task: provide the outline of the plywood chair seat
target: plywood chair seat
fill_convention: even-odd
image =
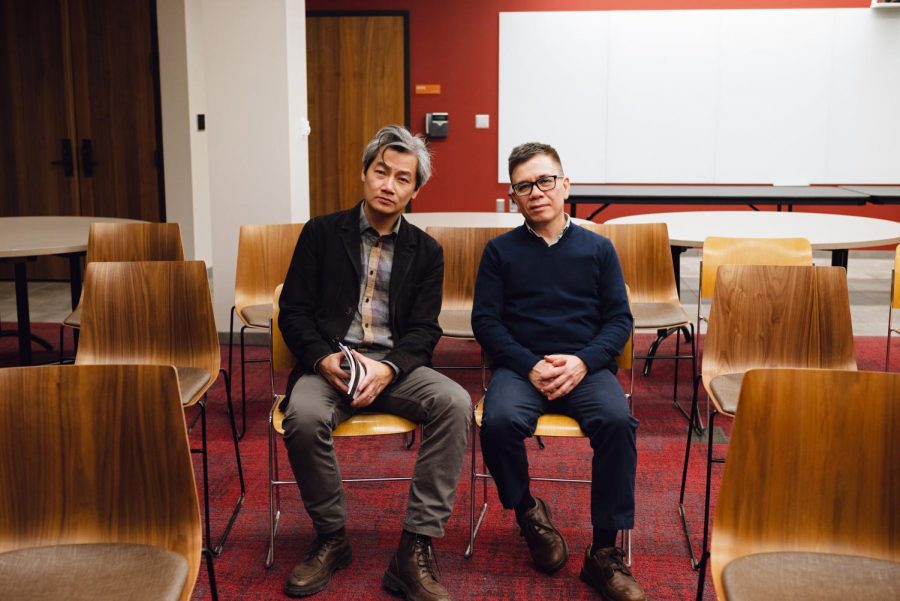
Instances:
[[[768,552],[744,556],[731,561],[723,570],[722,579],[724,590],[729,601],[752,601],[764,599],[790,599],[794,601],[842,601],[848,599],[900,599],[900,563],[850,555],[809,552]]]
[[[562,437],[586,437],[575,419],[562,414],[548,413],[538,417],[537,425],[534,436]],[[476,405],[474,412],[475,423],[480,428],[482,424],[483,410],[483,405],[484,399],[482,398]]]
[[[166,549],[143,544],[93,543],[31,547],[0,554],[0,582],[4,583],[2,596],[5,601],[56,601],[63,598],[69,601],[93,601],[97,599],[108,601],[178,601],[188,575],[188,564],[184,557]]]
[[[368,412],[362,412],[341,423],[332,433],[332,437],[376,436],[380,435],[405,434],[413,432],[418,427],[415,423],[396,415],[386,413]],[[272,427],[280,435],[284,436],[283,422],[284,414],[280,406],[284,399],[283,395],[277,395],[272,411]]]
[[[239,316],[243,322],[249,326],[257,328],[268,328],[272,315],[272,306],[270,302],[265,304],[249,305],[245,306],[238,310]]]
[[[632,307],[635,329],[663,329],[677,326],[691,322],[687,313],[679,302],[634,302]]]
[[[63,325],[74,328],[80,328],[82,309],[80,303],[63,321]]]
[[[192,367],[183,367],[175,366],[178,377],[182,401],[183,405],[188,406],[192,405],[199,401],[203,394],[211,385],[211,376],[208,370],[204,368]]]
[[[471,309],[442,309],[439,315],[439,324],[443,331],[443,336],[454,338],[474,338],[471,322]]]
[[[718,375],[709,382],[710,394],[710,398],[713,399],[719,412],[733,416],[737,409],[740,393],[741,385],[746,373],[742,373],[724,374]]]

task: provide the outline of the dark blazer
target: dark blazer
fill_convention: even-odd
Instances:
[[[295,249],[280,298],[279,327],[288,346],[299,362],[289,377],[287,395],[302,373],[313,373],[315,364],[319,359],[338,350],[337,344],[347,332],[358,307],[361,277],[359,220],[362,202],[352,209],[314,218],[304,226]],[[443,250],[437,242],[418,228],[402,219],[395,244],[389,292],[389,315],[394,347],[385,358],[399,368],[401,376],[420,366],[431,364],[432,352],[442,333],[437,321],[441,306],[443,277]]]

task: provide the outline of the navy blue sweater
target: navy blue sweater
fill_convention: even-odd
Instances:
[[[571,354],[583,359],[590,373],[603,368],[615,371],[615,358],[622,350],[632,330],[632,320],[620,265],[615,250],[608,239],[572,223],[557,244],[550,246],[522,226],[489,241],[482,257],[476,282],[472,320],[474,334],[495,365],[510,368],[525,377],[536,363],[548,354]]]

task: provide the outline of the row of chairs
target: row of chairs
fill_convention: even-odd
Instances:
[[[207,374],[212,373],[212,375],[203,375],[204,368],[191,365],[185,365],[183,361],[181,363],[181,368],[179,371],[179,375],[182,380],[182,386],[187,388],[189,391],[186,396],[191,398],[187,401],[190,406],[195,403],[199,403],[199,399],[202,399],[204,391],[210,387],[216,378],[216,372],[218,369],[218,346],[214,339],[215,328],[214,323],[211,330],[213,333],[213,345],[215,346],[216,360],[215,366],[211,369],[207,366],[206,370]],[[237,436],[235,436],[235,442],[234,442],[239,475],[241,480],[241,497],[234,509],[228,526],[225,533],[219,542],[214,548],[215,551],[220,552],[225,538],[230,527],[240,508],[240,504],[243,497],[243,479],[240,467],[240,457],[237,442]],[[91,354],[86,351],[83,359],[81,359],[82,355],[79,351],[79,363],[90,362],[103,362],[103,357],[109,358],[111,357],[115,357],[117,352],[120,352],[121,349],[117,349],[115,345],[112,345],[111,350],[107,349],[99,354],[100,359],[91,356]],[[128,346],[128,338],[135,340],[140,340],[142,335],[146,330],[136,330],[127,334],[125,343],[119,343],[126,347]],[[206,513],[207,518],[206,525],[206,540],[210,541],[209,530],[208,489],[205,498],[207,510]],[[471,278],[468,283],[464,277],[451,279],[448,272],[448,281],[463,281],[467,284],[471,283],[472,290],[474,290],[474,271],[473,269]],[[166,361],[163,358],[151,356],[145,356],[138,360],[138,362],[151,362]],[[699,412],[697,408],[696,392],[692,401],[692,414],[699,422]],[[292,248],[293,243],[295,243],[296,237],[288,243],[291,233],[287,233],[282,236],[284,242],[283,247],[288,247]],[[122,304],[122,309],[124,309],[125,313],[115,310],[107,312],[107,315],[127,315],[128,306]],[[614,245],[617,241],[615,237],[616,231],[606,232],[602,231],[603,226],[597,226],[601,233],[603,233],[614,240]],[[113,274],[107,283],[111,286],[115,286],[120,279],[120,275]],[[621,249],[627,245],[627,242],[624,242],[620,239],[616,245],[617,250],[620,252],[620,256],[624,254]],[[706,549],[707,532],[706,531],[708,520],[705,515],[704,534],[704,539],[703,548]],[[200,418],[205,427],[205,415],[204,406],[200,403]],[[720,406],[716,406],[711,413],[711,417],[714,417],[715,413],[722,412],[727,412]],[[683,478],[682,486],[682,490],[680,498],[680,503],[683,510],[684,490],[684,480]],[[668,271],[671,277],[671,261],[670,255],[666,252],[663,253],[668,260],[668,265],[670,268]],[[224,373],[226,389],[230,389],[228,380],[229,372]],[[470,258],[476,254],[472,249],[473,244],[468,245]],[[93,287],[88,284],[86,279],[85,294],[89,293]],[[707,388],[711,388],[713,385],[707,386],[707,379],[711,382],[712,378],[711,376],[703,379],[704,384]],[[277,273],[279,270],[273,268],[271,278],[273,279],[277,279]],[[685,474],[689,453],[689,445],[685,454]],[[272,536],[274,542],[274,532],[277,522],[277,518],[274,519],[272,529]],[[244,307],[250,307],[262,305],[264,303],[255,303],[251,304],[245,304]],[[627,261],[623,260],[623,271],[626,271],[626,281],[628,278],[626,267]],[[470,545],[474,542],[475,529],[473,528]],[[228,398],[229,408],[229,415],[233,418],[230,405],[230,394]],[[705,505],[708,513],[709,499],[708,492]],[[712,393],[708,396],[715,402],[715,393]],[[110,331],[114,330],[119,326],[107,326]],[[268,560],[270,563],[273,547],[270,546],[270,554]],[[668,240],[667,234],[664,239],[666,243],[663,247],[664,248],[668,245]],[[294,232],[295,230],[298,234],[301,226],[295,226]],[[156,243],[154,247],[159,248],[166,245],[163,245]],[[103,256],[99,251],[93,257],[99,257]],[[203,269],[203,277],[204,284],[206,283],[205,276],[205,269]],[[270,312],[272,305],[270,300],[267,306]],[[709,471],[712,461],[711,459],[708,463],[707,471]],[[100,263],[102,259],[96,258],[93,262]],[[703,272],[708,274],[707,267],[703,267]],[[138,238],[145,238],[149,240],[149,236],[144,235]],[[180,326],[175,326],[179,329],[174,330],[178,332],[182,331]],[[178,236],[178,247],[180,250],[180,236]],[[103,270],[98,267],[98,268],[94,270],[95,273]],[[206,293],[207,299],[209,294],[208,290],[208,286],[206,286]],[[170,364],[178,365],[178,362],[173,360]],[[159,305],[154,310],[159,314]],[[691,358],[693,359],[694,352],[692,348]],[[706,358],[704,358],[704,368],[706,365]],[[211,308],[209,312],[210,320],[211,318]],[[93,349],[90,344],[87,349]],[[709,480],[709,474],[707,474],[707,483]],[[638,303],[633,303],[633,309],[637,304]],[[684,313],[679,304],[678,308]],[[638,311],[635,311],[636,318],[638,315]],[[149,244],[147,245],[153,247],[155,244]],[[898,249],[898,256],[900,256],[900,249]],[[852,337],[851,339],[851,353],[852,351]],[[806,264],[808,265],[811,260],[811,256],[810,259]],[[465,311],[464,307],[463,309],[455,309],[458,310]],[[110,359],[110,361],[115,362],[115,359]],[[704,257],[704,263],[706,263],[706,257]],[[203,448],[205,448],[205,436]],[[711,444],[709,447],[711,456]],[[258,227],[269,227],[267,226],[255,226]],[[286,265],[285,263],[284,271],[286,271]],[[685,530],[687,533],[687,528],[685,524]],[[644,269],[644,273],[649,270]],[[243,327],[242,329],[242,339],[243,337]],[[232,422],[232,427],[234,430],[234,425]],[[206,471],[204,468],[204,478]],[[664,234],[664,225],[662,229]],[[128,281],[127,278],[122,281]],[[844,286],[846,287],[846,282],[844,282]],[[144,224],[147,225],[155,225],[153,224]],[[476,253],[480,256],[480,252]],[[158,252],[156,256],[160,256]],[[675,296],[676,302],[677,300],[677,296]],[[698,308],[698,316],[700,314]],[[172,338],[176,338],[179,336],[175,336]],[[204,463],[205,461],[205,453],[204,455]],[[704,369],[705,373],[708,370]],[[626,240],[628,238],[623,236]],[[243,343],[242,345],[242,352],[243,350]],[[243,358],[243,351],[242,353],[242,360]],[[855,367],[855,360],[854,362],[854,369]],[[493,234],[496,235],[497,231]],[[181,254],[183,255],[183,250]],[[86,278],[88,278],[87,273]],[[896,275],[894,279],[896,280]],[[672,278],[674,283],[674,278]],[[846,294],[844,296],[846,299]],[[678,354],[676,350],[676,355]],[[275,469],[277,470],[277,465]],[[473,469],[473,474],[475,473]]]
[[[220,349],[205,264],[201,261],[185,261],[178,224],[97,224],[90,227],[86,273],[81,303],[65,321],[63,328],[73,328],[81,334],[75,359],[76,365],[125,364],[175,366],[182,405],[191,428],[200,421],[200,447],[191,451],[201,456],[204,512],[204,547],[213,598],[217,595],[211,558],[221,553],[243,503],[245,486],[230,391],[230,373],[220,368]],[[226,393],[226,403],[233,443],[239,491],[223,531],[215,540],[212,536],[208,468],[206,393],[221,376]]]

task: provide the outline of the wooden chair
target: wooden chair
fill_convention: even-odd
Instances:
[[[105,599],[136,601],[150,599],[189,600],[197,577],[202,543],[199,509],[176,374],[170,366],[52,366],[0,369],[0,580],[5,600]],[[128,390],[127,408],[120,394]]]
[[[487,480],[492,477],[483,464],[481,473],[477,469],[476,457],[477,433],[482,423],[484,396],[475,405],[470,444],[471,452],[470,537],[464,555],[465,559],[471,558],[474,553],[475,540],[484,519],[488,506]],[[586,437],[576,420],[566,415],[553,413],[545,413],[538,418],[534,436],[538,440],[543,437],[585,438]],[[631,386],[633,391],[634,338],[633,340],[633,330],[622,352],[616,359],[619,368],[630,372]],[[555,477],[540,477],[530,476],[530,480],[535,481],[590,484],[591,479],[571,479]],[[477,521],[475,516],[476,498],[476,483],[479,478],[483,481],[482,493],[483,503]],[[622,531],[623,543],[626,554],[626,564],[631,566],[631,531]],[[632,391],[625,393],[630,409],[632,405]]]
[[[293,253],[304,224],[288,224],[242,225],[239,234],[235,280],[235,300],[230,314],[228,372],[230,376],[233,372],[233,343],[234,319],[236,314],[242,323],[240,331],[241,393],[242,424],[239,433],[240,439],[246,431],[246,386],[245,369],[247,363],[269,362],[268,358],[247,361],[245,357],[245,329],[268,330],[272,314],[272,290],[285,279]]]
[[[897,505],[900,492],[900,471],[897,467],[897,442],[900,438],[900,374],[855,371],[766,369],[748,371],[741,387],[740,412],[735,419],[713,527],[710,565],[717,595],[720,600],[777,599],[816,600],[859,599],[895,599],[900,597],[900,512]]]
[[[191,450],[202,455],[206,543],[216,556],[220,554],[244,500],[245,488],[227,372],[220,368],[220,353],[205,265],[203,261],[159,261],[155,262],[89,262],[86,271],[82,326],[83,333],[75,364],[123,364],[171,365],[176,367],[184,408],[198,407],[201,426],[201,448]],[[240,494],[221,537],[214,543],[211,537],[206,422],[206,393],[216,381],[219,373],[223,373],[227,408],[233,440]]]
[[[97,223],[90,224],[88,239],[86,262],[137,261],[177,261],[184,260],[184,255],[179,223]],[[83,293],[77,307],[64,319],[60,329],[60,364],[64,358],[64,327],[74,328],[77,343],[77,334],[80,329]]]
[[[811,243],[805,238],[736,238],[711,236],[704,239],[700,264],[699,287],[697,310],[697,332],[700,333],[700,322],[706,320],[701,311],[703,300],[712,300],[718,267],[727,264],[762,265],[785,265],[806,266],[814,264]]]
[[[483,252],[487,244],[493,238],[507,232],[512,228],[496,227],[492,228],[435,227],[426,227],[426,232],[442,246],[444,255],[444,277],[442,303],[439,321],[444,337],[468,340],[475,340],[471,322],[471,317],[476,277]],[[437,369],[482,369],[480,364],[476,366],[442,366]]]
[[[652,359],[674,359],[675,363],[673,390],[673,404],[687,418],[689,413],[677,402],[679,359],[690,359],[692,385],[696,375],[696,358],[694,328],[691,319],[681,305],[676,285],[667,227],[665,223],[631,224],[601,224],[589,223],[584,226],[609,239],[615,248],[621,265],[625,281],[629,288],[635,330],[655,330],[657,334],[646,355],[636,355],[635,359],[645,359],[644,376],[648,375]],[[676,336],[675,355],[658,355],[657,351],[661,342],[673,332]],[[680,348],[682,330],[691,346],[690,354],[682,354]]]
[[[296,480],[282,480],[279,475],[279,466],[276,434],[282,438],[284,434],[283,423],[284,415],[281,405],[286,396],[275,393],[275,373],[279,370],[288,370],[294,367],[296,359],[287,346],[278,326],[279,302],[282,287],[280,283],[275,290],[273,300],[273,315],[271,321],[271,381],[274,400],[269,419],[269,503],[270,535],[265,567],[270,568],[274,561],[274,544],[278,523],[281,515],[279,487],[287,485],[296,486]],[[416,431],[417,424],[399,416],[387,413],[363,411],[357,414],[339,425],[332,433],[333,438],[400,434],[407,437]],[[376,477],[342,478],[342,482],[372,482],[409,481],[410,477]]]
[[[818,368],[856,370],[846,273],[842,267],[722,265],[718,270],[702,362],[701,381],[712,404],[709,414],[703,532],[701,554],[707,550],[712,464],[724,461],[713,457],[713,426],[717,413],[733,417],[737,411],[742,379],[748,370],[756,368]],[[684,507],[684,499],[692,436],[688,429],[679,499],[679,509],[693,568],[700,567],[692,544]],[[692,404],[692,418],[699,412],[696,394]]]
[[[889,307],[885,367],[885,371],[890,371],[890,363],[891,337],[893,333],[900,334],[900,329],[893,326],[893,314],[895,309],[900,309],[900,245],[896,247],[894,266],[892,270],[890,300]]]

